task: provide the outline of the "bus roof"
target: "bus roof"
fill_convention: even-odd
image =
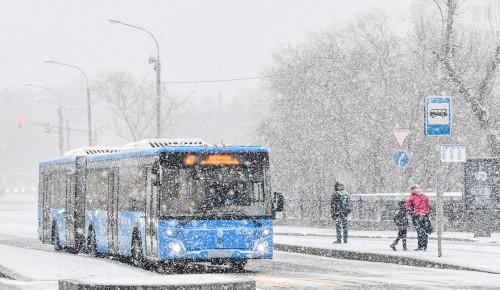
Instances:
[[[177,152],[182,153],[186,152],[199,153],[269,153],[268,147],[256,146],[228,146],[222,147],[190,146],[168,146],[168,147],[125,150],[113,153],[109,153],[94,155],[89,155],[86,160],[90,161],[111,160],[132,157],[139,157],[159,155],[161,153],[166,153]]]
[[[39,164],[40,167],[50,166],[51,165],[60,164],[75,163],[77,156],[73,155],[69,156],[65,156],[53,159],[41,161]]]

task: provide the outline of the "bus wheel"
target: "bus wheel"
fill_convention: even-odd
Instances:
[[[95,257],[97,256],[96,241],[96,236],[94,231],[93,230],[89,230],[89,235],[87,239],[88,243],[86,244],[88,245],[87,248],[88,252],[91,257]]]
[[[55,251],[61,251],[62,247],[60,246],[59,239],[59,235],[57,226],[54,222],[52,229],[52,241],[54,248]]]
[[[179,274],[182,274],[186,272],[188,266],[186,261],[182,260],[177,260],[179,261],[174,261],[173,264],[174,271]]]
[[[247,262],[248,261],[243,259],[241,260],[231,260],[230,263],[230,267],[235,270],[238,271],[243,271],[244,268]]]
[[[215,259],[210,261],[211,265],[222,265],[224,264],[224,260],[220,259]]]
[[[131,261],[134,266],[139,267],[143,267],[144,265],[144,259],[142,253],[142,247],[140,239],[138,238],[136,234],[133,235],[133,236],[131,248]]]
[[[160,274],[166,274],[167,272],[166,266],[162,263],[161,262],[157,262],[155,266],[156,266],[156,272]]]

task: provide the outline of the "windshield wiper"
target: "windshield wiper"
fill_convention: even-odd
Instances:
[[[180,222],[175,226],[179,228],[182,227],[183,227],[190,222],[194,220],[195,219],[187,219],[187,220]]]
[[[254,218],[250,216],[239,210],[231,210],[217,211],[213,210],[209,212],[207,212],[203,215],[207,217],[211,216],[212,217],[218,217],[220,218],[225,216],[228,217],[232,217],[237,216],[245,218],[251,220],[255,227],[262,227],[262,223],[261,223]],[[175,226],[179,228],[186,226],[185,225],[197,219],[193,217],[180,222]],[[201,218],[204,216],[199,217]]]
[[[250,216],[239,210],[231,210],[227,211],[222,211],[222,213],[233,215],[238,214],[242,217],[246,218],[251,220],[256,227],[261,227],[262,225],[263,224],[259,222],[255,219]]]

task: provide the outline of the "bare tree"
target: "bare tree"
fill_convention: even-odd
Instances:
[[[110,130],[121,137],[132,141],[136,141],[150,136],[154,136],[154,125],[151,118],[155,113],[154,106],[155,88],[154,83],[145,80],[141,81],[137,81],[130,75],[122,71],[114,71],[103,76],[93,87],[95,95],[104,99],[112,115],[111,119],[107,124]]]
[[[499,121],[495,114],[492,114],[492,104],[498,104],[498,100],[494,100],[495,96],[493,91],[500,61],[500,40],[496,39],[494,45],[489,45],[482,39],[469,35],[462,37],[457,33],[457,23],[456,21],[458,0],[446,0],[446,7],[447,14],[445,19],[446,23],[442,36],[442,40],[441,47],[434,50],[434,54],[442,65],[449,79],[456,87],[460,96],[470,105],[472,110],[480,125],[481,129],[486,131],[490,151],[495,156],[500,156],[500,136],[498,128]],[[440,3],[435,2],[441,11]],[[486,55],[483,51],[489,51]]]

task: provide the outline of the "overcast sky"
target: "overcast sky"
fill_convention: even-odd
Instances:
[[[410,0],[211,0],[156,0],[142,1],[122,0],[118,1],[102,0],[97,1],[53,0],[0,0],[0,127],[14,126],[18,116],[24,116],[25,123],[36,124],[47,122],[58,124],[57,114],[53,105],[33,102],[34,97],[48,100],[53,97],[49,92],[23,86],[26,82],[51,88],[61,96],[63,107],[72,106],[65,113],[73,130],[71,147],[86,146],[86,82],[81,73],[75,69],[58,65],[44,63],[44,58],[77,66],[86,72],[91,84],[106,73],[115,70],[123,70],[138,78],[155,80],[155,73],[147,58],[157,55],[155,42],[146,32],[119,24],[111,24],[108,19],[114,19],[147,29],[155,36],[159,45],[163,82],[213,80],[255,77],[262,75],[264,69],[272,64],[272,55],[288,44],[297,44],[305,40],[310,33],[316,33],[334,26],[343,24],[357,13],[382,11],[397,15],[409,15]],[[255,96],[263,96],[260,79],[242,81],[195,84],[170,84],[166,85],[168,97],[172,96],[199,107],[191,114],[205,117],[203,122],[194,118],[189,125],[184,119],[170,124],[177,132],[169,130],[169,137],[201,137],[213,142],[223,139],[233,143],[253,142],[249,127],[258,121],[251,111]],[[92,95],[93,126],[97,128],[111,121],[99,96]],[[122,144],[123,140],[113,140],[113,134],[104,132],[97,139],[99,145]],[[233,116],[221,112],[229,106],[233,108]],[[214,111],[209,106],[217,106]]]
[[[148,29],[159,42],[163,81],[186,81],[251,77],[260,75],[264,66],[270,63],[272,54],[288,43],[296,43],[304,39],[309,32],[316,32],[349,19],[355,13],[377,9],[393,12],[407,11],[411,0],[280,0],[214,1],[196,0],[170,1],[166,0],[150,1],[78,1],[56,0],[0,0],[0,87],[20,86],[27,81],[54,87],[63,86],[71,80],[75,86],[86,86],[80,73],[74,70],[55,65],[44,64],[43,59],[50,59],[79,66],[85,71],[91,81],[107,71],[118,69],[126,70],[137,76],[155,78],[152,66],[147,63],[149,55],[156,55],[156,47],[152,38],[144,32],[121,25],[108,23],[109,17]],[[195,85],[171,85],[186,87]]]
[[[306,39],[308,33],[315,33],[335,25],[340,25],[357,13],[380,10],[392,13],[409,13],[410,0],[211,0],[155,0],[143,1],[121,0],[78,1],[72,0],[0,0],[0,129],[3,133],[0,141],[0,159],[10,165],[2,172],[17,173],[33,172],[30,176],[36,181],[36,165],[40,159],[53,158],[59,154],[57,130],[50,134],[45,133],[41,124],[49,123],[58,127],[58,117],[54,105],[34,102],[34,98],[50,99],[50,92],[22,86],[27,82],[51,88],[60,95],[71,130],[71,149],[88,145],[86,110],[86,83],[81,73],[72,68],[44,63],[45,58],[78,66],[85,71],[91,83],[107,72],[114,70],[124,70],[136,77],[154,80],[153,66],[147,63],[150,55],[156,56],[156,47],[152,38],[145,32],[121,25],[108,23],[108,19],[113,18],[149,30],[159,42],[163,81],[192,81],[254,77],[262,74],[264,68],[272,64],[272,55],[288,44],[296,44]],[[260,80],[198,84],[174,84],[166,86],[169,94],[182,97],[203,108],[195,113],[205,119],[193,119],[190,124],[183,119],[172,124],[167,137],[200,137],[210,142],[227,142],[234,144],[255,144],[250,127],[259,120],[252,111],[252,96],[262,96],[259,86]],[[118,146],[126,143],[101,127],[110,116],[105,114],[97,96],[92,96],[93,108],[93,127],[97,145]],[[22,129],[17,128],[16,119],[23,115],[26,126]],[[224,105],[229,106],[238,102],[235,110],[224,110]],[[20,179],[18,175],[12,174],[12,180]],[[211,111],[211,105],[218,108]]]

